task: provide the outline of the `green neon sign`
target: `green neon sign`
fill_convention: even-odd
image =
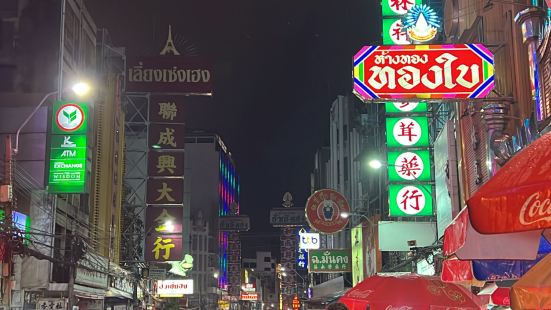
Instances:
[[[391,184],[389,187],[389,206],[390,216],[395,217],[427,216],[433,216],[433,208],[432,189],[430,184],[410,184],[412,185]]]
[[[409,181],[413,182],[420,181],[431,181],[431,167],[430,152],[426,150],[415,151],[413,150],[405,150],[403,151],[394,151],[388,152],[388,176],[390,182],[405,182]]]
[[[426,102],[421,102],[414,101],[410,102],[389,102],[385,103],[385,107],[386,113],[394,113],[398,114],[413,113],[425,113],[428,111]]]
[[[52,118],[51,132],[53,133],[50,137],[50,157],[48,181],[48,189],[50,193],[86,193],[87,167],[87,139],[88,121],[89,117],[86,103],[62,102],[57,102],[54,107],[54,112]]]
[[[381,4],[382,8],[382,16],[399,16],[404,15],[415,5],[422,4],[422,0],[382,0]]]
[[[386,119],[386,124],[387,146],[390,148],[415,147],[429,147],[429,130],[427,117],[392,117]]]

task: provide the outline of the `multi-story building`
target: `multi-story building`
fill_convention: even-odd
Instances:
[[[193,132],[186,135],[185,172],[185,192],[189,197],[192,218],[201,215],[207,228],[208,236],[208,261],[203,266],[195,265],[194,274],[202,275],[197,285],[201,285],[205,292],[212,283],[211,279],[214,269],[218,274],[219,288],[227,290],[229,283],[229,260],[235,258],[235,253],[230,253],[229,244],[231,237],[229,232],[218,232],[218,217],[232,214],[231,207],[235,206],[235,212],[239,213],[239,180],[231,152],[218,135],[201,132]],[[236,263],[241,264],[240,260]]]
[[[122,52],[111,47],[104,32],[99,31],[82,0],[50,1],[22,1],[14,0],[1,4],[0,9],[2,36],[0,44],[0,107],[0,133],[13,135],[43,98],[44,104],[34,115],[21,132],[13,172],[15,198],[11,206],[25,213],[32,223],[29,246],[35,254],[49,257],[51,261],[29,257],[15,260],[15,285],[10,298],[4,298],[4,305],[9,299],[12,308],[35,308],[40,298],[49,297],[66,298],[71,289],[78,298],[74,301],[81,307],[101,309],[108,289],[108,260],[118,261],[117,245],[119,238],[120,190],[122,170],[122,140],[111,134],[122,128],[120,101],[121,86],[120,81]],[[94,116],[89,124],[88,143],[90,150],[86,155],[89,164],[86,194],[49,194],[45,180],[48,169],[47,133],[50,123],[48,111],[56,99],[76,100],[66,89],[82,77],[93,83],[96,91],[89,100],[96,101],[97,105],[90,104],[90,114]],[[65,262],[69,255],[68,247],[73,235],[78,235],[88,246],[81,263],[91,269],[77,268],[74,286],[69,285],[70,280]],[[113,266],[120,279],[114,282],[127,293],[132,290],[125,272]]]

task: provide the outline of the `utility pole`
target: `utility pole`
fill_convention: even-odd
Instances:
[[[77,267],[78,261],[84,257],[86,251],[84,243],[78,234],[72,234],[67,235],[67,241],[66,248],[68,248],[70,252],[69,255],[69,269],[68,292],[68,310],[72,310],[76,303],[74,293],[74,289]]]
[[[4,211],[3,236],[2,236],[4,240],[0,240],[2,246],[4,251],[3,256],[2,266],[6,273],[2,274],[3,278],[2,278],[4,290],[2,293],[2,299],[7,301],[6,305],[10,305],[11,295],[11,285],[9,285],[12,271],[12,243],[13,239],[12,232],[12,217],[13,201],[12,190],[13,186],[12,151],[11,136],[7,135],[5,139],[4,173],[5,178],[4,182],[1,186],[2,196],[1,202],[6,202]]]

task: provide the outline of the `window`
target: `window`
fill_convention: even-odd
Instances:
[[[264,262],[268,262],[268,264],[271,260],[271,257],[265,257],[264,260]]]

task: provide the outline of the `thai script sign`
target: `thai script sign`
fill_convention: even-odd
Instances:
[[[219,227],[221,231],[248,231],[250,228],[250,218],[246,215],[240,215],[238,216],[224,216],[219,218]]]
[[[51,193],[86,193],[87,164],[87,138],[86,134],[88,129],[88,108],[85,103],[63,102],[57,102],[54,106],[54,112],[52,116],[52,123],[50,141],[50,159],[48,181],[49,185],[48,190]]]
[[[213,91],[213,77],[211,65],[203,59],[196,57],[166,56],[158,56],[154,57],[145,57],[128,60],[127,91],[134,92],[182,93],[187,94],[212,95]]]
[[[181,297],[184,295],[190,295],[194,293],[193,286],[193,279],[185,279],[181,280],[156,280],[156,293],[161,297]]]
[[[351,249],[321,249],[319,250],[309,250],[309,272],[314,273],[325,273],[348,272],[352,272],[352,266]]]
[[[249,301],[257,301],[258,299],[258,293],[241,293],[240,298],[240,300]]]
[[[306,223],[306,219],[304,209],[300,208],[274,208],[270,210],[270,223],[275,227],[284,227],[289,226],[293,227],[304,226]]]
[[[389,202],[390,216],[397,216],[401,217],[408,216],[433,216],[432,188],[430,188],[430,185],[418,184],[407,185],[389,184]]]
[[[312,228],[322,233],[329,234],[335,233],[341,231],[348,223],[349,219],[341,216],[342,213],[350,213],[350,207],[344,196],[340,193],[331,189],[323,189],[315,192],[308,198],[306,205],[306,217],[308,222]]]
[[[494,88],[494,63],[492,53],[481,44],[465,44],[461,45],[419,45],[397,46],[364,46],[354,57],[354,68],[353,72],[354,84],[354,93],[361,99],[366,101],[386,98],[391,99],[409,99],[413,98],[428,99],[470,99],[483,98]]]

